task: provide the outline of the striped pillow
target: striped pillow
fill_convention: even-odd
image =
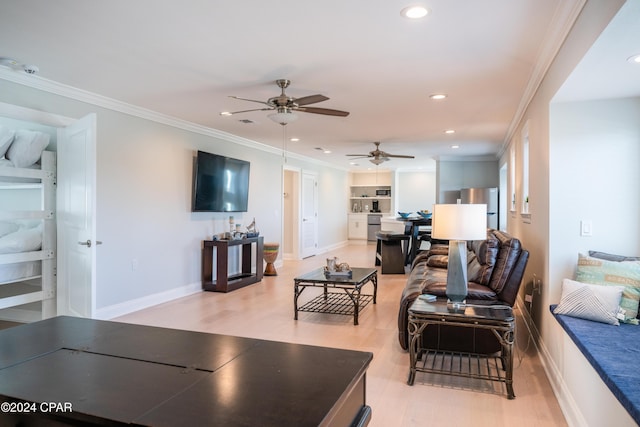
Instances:
[[[562,314],[570,316],[614,325],[620,325],[617,316],[624,286],[605,286],[585,284],[568,279],[564,279],[562,285],[562,293],[560,302],[554,310],[554,314]]]

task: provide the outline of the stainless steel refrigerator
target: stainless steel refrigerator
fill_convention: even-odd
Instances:
[[[487,228],[498,229],[498,188],[494,187],[490,188],[469,188],[461,189],[460,193],[461,203],[464,204],[487,204]]]

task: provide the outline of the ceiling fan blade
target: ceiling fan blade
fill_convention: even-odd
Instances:
[[[268,106],[272,106],[266,102],[250,99],[240,97],[236,96],[230,96],[228,97],[232,98],[245,101],[253,102],[263,104]]]
[[[256,109],[243,110],[239,111],[229,112],[220,113],[220,115],[225,115],[223,116],[229,115],[233,115],[237,114],[242,113],[257,111],[267,111],[274,110],[274,108],[260,108]]]
[[[407,155],[397,155],[385,153],[384,156],[384,157],[399,158],[408,158],[412,159],[416,157],[415,156]]]
[[[317,95],[312,95],[299,98],[297,98],[293,101],[300,106],[312,104],[324,101],[329,100],[329,98],[325,96],[320,94],[315,94]]]
[[[331,109],[312,107],[301,107],[297,108],[293,108],[293,110],[298,111],[309,113],[328,115],[335,116],[345,117],[349,115],[349,112]]]
[[[370,155],[368,154],[346,154],[346,156],[355,156],[366,157],[370,157]]]

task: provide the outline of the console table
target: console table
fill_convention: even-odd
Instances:
[[[202,286],[205,291],[228,292],[261,281],[263,277],[262,260],[263,262],[263,237],[246,238],[237,240],[207,240],[203,241],[202,260]],[[241,273],[230,275],[228,266],[229,254],[229,247],[237,246],[242,245],[241,254]],[[213,268],[213,257],[214,247],[216,250],[216,277],[214,281],[212,272]],[[255,258],[253,255],[253,246],[255,246]]]
[[[0,331],[0,426],[59,426],[65,425],[140,426],[170,427],[177,426],[262,426],[267,427],[366,426],[371,417],[371,408],[365,404],[366,371],[372,359],[372,353],[122,323],[61,316]]]

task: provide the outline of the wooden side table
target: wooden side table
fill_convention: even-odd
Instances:
[[[262,260],[263,262],[263,237],[258,237],[248,238],[237,240],[207,240],[203,241],[202,259],[202,288],[207,291],[224,292],[229,292],[248,285],[261,281],[263,277]],[[241,271],[239,274],[229,275],[228,262],[228,257],[229,247],[242,245],[241,256]],[[213,257],[214,247],[216,250],[216,277],[214,281],[212,272],[213,268]],[[255,244],[255,257],[252,251]]]

